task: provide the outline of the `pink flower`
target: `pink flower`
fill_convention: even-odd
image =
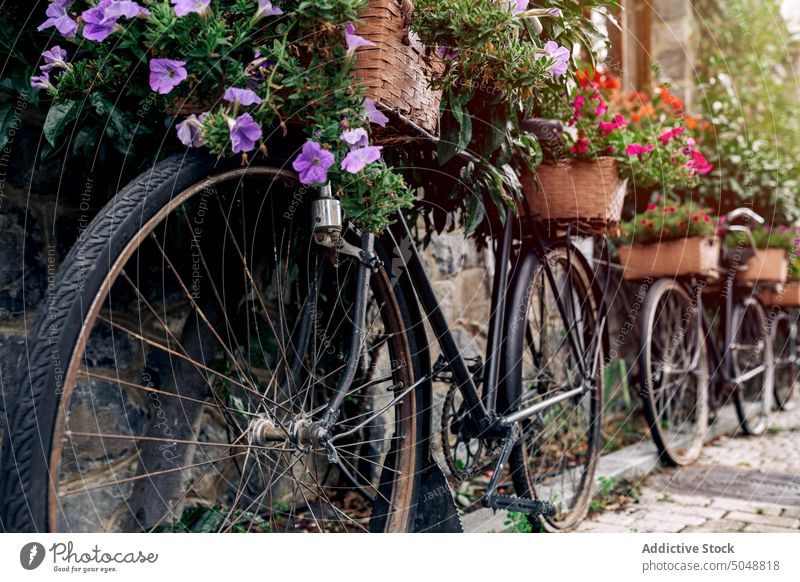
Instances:
[[[691,158],[686,164],[686,168],[690,170],[690,175],[700,174],[704,175],[709,173],[713,168],[713,164],[709,163],[702,153],[696,150],[692,150],[691,154]]]
[[[602,98],[599,92],[595,92],[591,97],[591,99],[596,100],[598,104],[595,112],[597,116],[601,116],[605,114],[607,110],[607,104]]]
[[[345,157],[341,163],[341,169],[353,174],[360,172],[367,165],[380,159],[382,146],[368,146],[357,149],[351,150]]]
[[[583,113],[581,112],[585,105],[585,98],[581,95],[576,95],[573,106],[574,113],[574,117],[577,118],[583,117]]]
[[[643,146],[637,143],[634,143],[627,146],[626,153],[630,156],[636,155],[641,156],[654,150],[654,145],[649,145]]]
[[[667,145],[671,139],[679,136],[685,131],[685,127],[681,126],[669,130],[661,134],[658,139],[662,142],[663,145]]]
[[[619,128],[624,127],[627,123],[625,119],[621,115],[617,114],[611,122],[605,122],[601,121],[599,124],[599,128],[604,135],[608,134]]]

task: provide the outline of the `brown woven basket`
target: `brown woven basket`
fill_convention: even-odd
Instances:
[[[693,275],[705,278],[716,278],[719,262],[721,244],[719,238],[691,237],[667,242],[633,246],[627,245],[618,247],[620,262],[624,269],[623,278],[627,280],[640,280],[646,278],[669,277]]]
[[[620,178],[616,161],[612,158],[601,158],[596,161],[545,162],[539,166],[534,177],[528,172],[523,172],[522,181],[524,195],[530,209],[539,220],[571,221],[581,221],[602,226],[619,222],[626,190],[626,182]]]
[[[357,48],[356,75],[365,86],[367,96],[431,133],[437,133],[441,92],[430,89],[427,78],[443,65],[429,56],[424,46],[410,38],[408,26],[413,12],[413,3],[409,0],[370,0],[357,27],[357,33],[376,45]]]
[[[780,286],[779,290],[771,289],[764,290],[761,294],[762,301],[766,306],[789,307],[800,307],[800,283],[795,282]]]
[[[786,257],[786,251],[782,249],[766,249],[756,251],[756,255],[748,260],[742,269],[738,270],[735,276],[736,281],[749,283],[766,282],[775,282],[782,283],[786,281],[788,276],[788,261]]]

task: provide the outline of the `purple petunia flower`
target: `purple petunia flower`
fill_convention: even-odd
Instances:
[[[191,13],[195,13],[202,16],[206,14],[209,8],[211,0],[171,0],[176,15],[182,17]]]
[[[146,16],[150,14],[148,10],[131,0],[101,0],[96,6],[83,12],[82,17],[85,23],[82,34],[87,39],[99,42],[103,41],[116,30],[118,18],[130,19],[139,16]]]
[[[170,92],[179,84],[187,78],[187,72],[184,66],[186,62],[167,59],[150,59],[150,69],[149,84],[152,90],[162,94],[166,94]]]
[[[44,51],[42,54],[45,64],[40,67],[43,72],[49,72],[55,69],[67,69],[71,66],[66,62],[67,52],[59,46],[55,46],[48,50]]]
[[[187,147],[201,147],[204,143],[202,139],[201,131],[203,127],[203,122],[206,114],[204,112],[199,118],[193,114],[180,123],[176,124],[177,135],[180,141]]]
[[[381,155],[382,146],[367,146],[362,148],[351,150],[345,157],[341,164],[341,169],[353,174],[360,172],[367,165],[380,159]]]
[[[389,122],[389,118],[378,109],[372,99],[366,98],[364,101],[365,112],[369,122],[384,127]]]
[[[151,13],[147,9],[141,6],[137,2],[130,0],[113,0],[106,10],[105,13],[106,17],[119,19],[117,18],[123,17],[129,19],[139,16],[147,16]]]
[[[70,6],[72,0],[56,0],[47,7],[46,14],[49,17],[37,28],[38,32],[54,26],[61,35],[67,38],[73,38],[77,31],[77,22],[67,14],[67,10]]]
[[[50,81],[48,72],[44,71],[41,76],[34,76],[30,78],[30,82],[31,88],[37,91],[44,89],[53,89],[54,87]]]
[[[361,128],[358,128],[343,132],[340,136],[340,139],[349,145],[351,149],[368,145],[368,135],[365,129]]]
[[[518,14],[527,10],[529,4],[529,0],[515,0],[513,7],[513,14]]]
[[[323,148],[316,142],[308,140],[303,146],[301,153],[293,162],[292,166],[298,172],[300,181],[304,184],[323,183],[327,182],[327,169],[334,164],[334,155]]]
[[[435,51],[438,56],[446,60],[452,60],[456,58],[460,55],[460,51],[452,49],[449,47],[442,46],[438,46]]]
[[[244,152],[250,151],[255,147],[255,143],[262,137],[262,131],[260,127],[250,114],[245,113],[233,120],[229,119],[230,135],[233,153]]]
[[[568,48],[560,46],[554,41],[548,41],[543,48],[544,52],[536,54],[537,58],[545,57],[545,56],[549,57],[555,61],[548,69],[551,74],[555,76],[563,75],[567,72],[569,60],[570,60],[571,54]]]
[[[264,17],[271,16],[275,16],[283,14],[283,11],[278,7],[273,5],[273,3],[269,0],[258,0],[259,7],[257,11],[254,16],[254,20],[258,20]]]
[[[245,106],[262,103],[260,98],[253,90],[231,87],[225,91],[223,98],[224,100],[235,104],[237,103]]]
[[[371,42],[356,34],[355,33],[356,29],[354,24],[351,23],[344,26],[344,33],[347,46],[349,52],[354,52],[358,47],[375,46],[375,43]]]

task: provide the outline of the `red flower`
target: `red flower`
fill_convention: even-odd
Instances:
[[[657,207],[657,205],[653,203],[649,203],[647,206],[647,210],[650,211],[655,210]]]
[[[570,151],[573,155],[579,155],[583,154],[588,150],[589,146],[589,141],[584,137],[580,137],[571,148]]]

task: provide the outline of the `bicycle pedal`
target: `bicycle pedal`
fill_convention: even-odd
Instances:
[[[493,495],[487,502],[487,506],[496,511],[499,509],[510,511],[519,512],[531,515],[553,516],[557,513],[555,507],[551,502],[503,495]]]

